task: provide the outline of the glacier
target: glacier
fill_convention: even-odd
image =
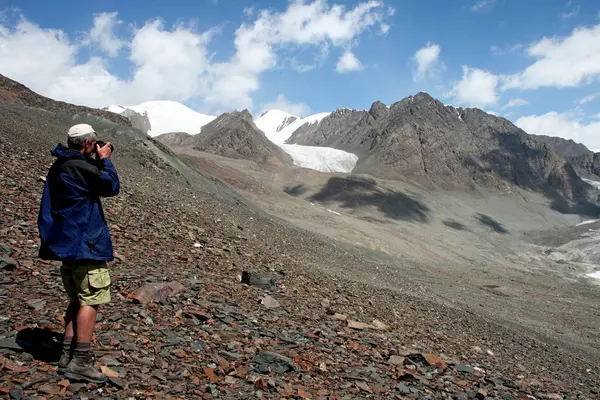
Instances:
[[[332,113],[326,112],[320,113],[305,117],[298,117],[280,110],[270,110],[254,121],[256,126],[263,131],[268,139],[278,146],[292,157],[294,165],[323,172],[333,172],[350,173],[356,165],[358,158],[356,155],[342,150],[326,147],[308,146],[293,144],[285,144],[285,141],[290,138],[295,131],[305,124],[317,124]]]

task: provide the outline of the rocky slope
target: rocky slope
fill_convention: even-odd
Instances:
[[[55,100],[39,95],[20,83],[13,80],[0,74],[0,102],[7,104],[16,104],[44,109],[48,111],[69,113],[85,115],[88,114],[104,118],[115,123],[124,125],[131,126],[131,123],[127,117],[118,115],[107,111],[82,106],[78,106]]]
[[[533,135],[537,140],[547,144],[558,154],[563,157],[568,158],[576,157],[586,155],[592,154],[594,153],[584,145],[576,142],[570,139],[564,139],[559,137],[555,137],[540,135]]]
[[[230,158],[246,159],[260,163],[279,165],[292,165],[291,157],[268,139],[263,132],[256,127],[249,112],[246,110],[241,112],[235,112],[223,114],[213,121],[202,127],[202,131],[196,135],[187,135],[183,133],[171,133],[159,136],[158,140],[167,145],[190,146],[197,150],[219,155]]]
[[[493,116],[477,109],[465,109],[446,106],[425,93],[419,93],[387,107],[379,102],[374,103],[369,111],[345,110],[336,111],[316,125],[306,125],[297,130],[286,143],[332,147],[354,153],[360,157],[354,172],[392,179],[407,178],[433,183],[444,188],[468,188],[477,185],[507,191],[514,185],[524,188],[563,196],[571,200],[589,199],[591,195],[587,186],[580,180],[570,164],[547,145],[535,139],[505,119]]]
[[[596,180],[600,180],[600,153],[593,153],[591,152],[586,154],[574,157],[569,158],[569,160],[577,171],[584,177],[589,178]]]
[[[377,266],[373,261],[263,214],[217,180],[192,171],[164,147],[139,131],[91,115],[0,103],[0,314],[0,396],[7,398],[224,398],[398,398],[449,399],[487,398],[592,399],[598,396],[598,360],[575,355],[546,340],[485,320],[469,312],[418,299],[418,285],[409,293],[379,289],[320,274],[314,266],[331,263]],[[66,298],[61,287],[58,264],[38,261],[36,218],[44,177],[52,160],[47,150],[63,137],[69,125],[87,121],[116,146],[114,160],[122,181],[121,195],[104,202],[118,261],[111,265],[113,302],[103,307],[93,347],[111,382],[104,387],[70,382],[56,375],[56,358]],[[178,294],[160,296],[150,303],[138,304],[140,287],[170,283]],[[156,289],[144,293],[158,296]]]

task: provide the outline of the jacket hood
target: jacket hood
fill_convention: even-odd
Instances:
[[[60,143],[50,152],[54,157],[70,159],[71,158],[84,158],[84,155],[80,152],[76,150],[70,149],[64,146]]]

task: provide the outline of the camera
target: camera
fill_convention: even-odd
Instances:
[[[102,147],[105,146],[106,142],[105,142],[101,140],[97,140],[96,143],[96,144],[98,147]],[[114,152],[114,147],[111,143],[110,146],[111,152]]]

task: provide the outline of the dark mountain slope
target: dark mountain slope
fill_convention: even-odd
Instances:
[[[563,157],[568,158],[576,157],[586,155],[592,154],[594,153],[584,145],[576,142],[570,139],[565,139],[558,137],[554,137],[542,135],[532,135],[539,141],[547,144],[551,148],[558,154]]]
[[[100,117],[121,125],[132,126],[128,118],[103,110],[69,104],[64,102],[58,101],[39,95],[20,83],[13,80],[0,74],[0,102],[7,104],[15,104],[44,109],[43,110],[61,113],[88,114]]]
[[[277,165],[292,165],[291,157],[268,139],[255,125],[249,112],[245,110],[240,112],[225,113],[203,127],[200,133],[196,135],[190,135],[180,132],[161,135],[156,139],[167,145],[190,146],[197,150],[219,155],[230,158],[244,159],[254,161],[258,163],[265,163]]]
[[[425,93],[419,93],[394,104],[389,108],[378,102],[374,103],[369,111],[337,110],[317,125],[305,125],[295,132],[287,142],[306,145],[327,146],[352,152],[360,157],[354,172],[392,179],[409,178],[452,189],[469,188],[477,185],[508,192],[513,185],[532,190],[555,194],[570,200],[587,200],[591,198],[590,188],[580,180],[571,165],[548,146],[529,135],[505,119],[494,116],[477,109],[465,109],[446,106]]]

